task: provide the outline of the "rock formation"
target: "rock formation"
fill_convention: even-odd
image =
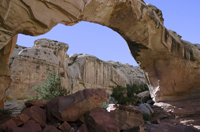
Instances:
[[[10,119],[0,124],[0,131],[11,132],[101,132],[120,132],[121,127],[124,130],[130,131],[133,129],[137,130],[137,132],[144,132],[142,126],[144,122],[141,111],[132,108],[119,106],[114,113],[109,112],[102,108],[101,104],[107,101],[107,95],[105,89],[100,89],[94,88],[96,89],[89,89],[81,90],[71,95],[58,97],[53,99],[48,102],[45,100],[34,100],[26,102],[27,107],[23,110],[21,114],[16,117]],[[119,118],[123,118],[125,120],[120,121]]]
[[[0,108],[1,110],[4,106],[3,104],[6,98],[5,95],[6,95],[6,91],[9,87],[11,83],[10,74],[9,64],[9,60],[15,47],[17,39],[17,35],[15,36],[9,41],[7,45],[2,48],[0,48]],[[0,42],[1,44],[1,40]]]
[[[111,94],[112,89],[118,85],[126,87],[126,84],[145,84],[146,82],[144,74],[139,67],[112,61],[103,61],[94,56],[89,55],[85,54],[77,54],[67,55],[66,53],[69,46],[66,44],[57,41],[53,41],[46,39],[39,39],[35,41],[34,47],[30,48],[22,47],[17,44],[15,48],[12,56],[10,60],[11,74],[12,83],[10,87],[7,91],[7,99],[5,103],[5,108],[8,109],[15,110],[15,112],[19,112],[23,107],[24,100],[31,96],[35,93],[32,87],[45,81],[47,76],[49,72],[53,70],[61,76],[62,82],[62,86],[69,90],[72,93],[88,88],[101,88],[106,89],[109,94]]]
[[[166,29],[163,24],[162,12],[154,6],[149,4],[145,4],[142,0],[64,0],[14,0],[16,1],[8,0],[2,0],[0,3],[0,47],[1,53],[0,55],[2,63],[0,63],[0,78],[6,78],[8,80],[9,74],[8,61],[13,49],[14,44],[10,44],[11,40],[15,40],[14,36],[20,33],[34,36],[46,33],[54,27],[58,22],[67,25],[72,25],[81,21],[87,21],[97,23],[109,27],[117,32],[126,40],[132,54],[135,59],[139,63],[141,68],[145,71],[148,76],[148,80],[150,87],[150,92],[152,97],[156,102],[160,101],[177,100],[183,99],[188,100],[194,97],[199,98],[200,92],[200,85],[199,81],[200,75],[200,50],[190,43],[181,39],[181,36],[174,32]],[[7,89],[9,81],[2,81],[0,88],[3,92]],[[6,54],[2,54],[9,45],[12,47]],[[4,95],[1,91],[0,99],[3,103],[5,93]]]
[[[142,126],[140,125],[145,123],[144,122],[143,117],[141,113],[142,113],[141,111],[133,108],[131,108],[127,106],[117,105],[113,104],[109,104],[108,109],[107,107],[107,111],[112,113],[116,115],[118,121],[119,129],[122,130],[129,130],[138,126]],[[139,128],[141,132],[143,128]]]
[[[196,46],[200,51],[200,44],[194,44],[195,48]]]
[[[148,131],[149,132],[163,132],[161,131],[170,132],[198,132],[200,131],[190,126],[185,126],[181,124],[182,125],[173,125],[166,123],[162,123],[164,124],[156,124],[149,126]]]

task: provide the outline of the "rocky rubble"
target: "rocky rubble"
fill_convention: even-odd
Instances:
[[[21,114],[1,124],[0,125],[0,131],[7,132],[103,132],[101,131],[108,132],[120,132],[120,130],[127,130],[123,132],[125,132],[134,129],[138,129],[138,132],[143,132],[142,125],[144,122],[142,116],[141,111],[131,108],[119,106],[117,107],[117,111],[109,112],[103,109],[100,105],[107,101],[107,95],[105,89],[85,89],[85,90],[77,92],[73,94],[68,96],[64,96],[55,98],[48,102],[45,100],[34,100],[26,102],[27,107],[23,110]]]
[[[167,123],[163,123],[161,124],[154,124],[149,126],[148,131],[149,132],[164,132],[162,131],[167,132],[198,132],[200,131],[190,126],[180,125],[174,125]]]
[[[181,100],[178,102],[163,102],[155,103],[152,107],[153,111],[154,109],[154,113],[151,119],[157,122],[164,123],[178,124],[191,125],[199,129],[200,131],[200,118],[199,109],[200,101],[198,98],[194,99],[196,98],[189,100]]]

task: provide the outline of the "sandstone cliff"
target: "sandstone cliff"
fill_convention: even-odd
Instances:
[[[11,72],[11,76],[12,82],[10,87],[7,91],[7,100],[4,107],[11,109],[22,109],[23,105],[23,100],[30,96],[34,94],[32,87],[45,81],[49,72],[53,70],[61,76],[62,81],[62,85],[72,93],[88,88],[105,88],[108,93],[111,93],[112,89],[118,85],[125,86],[128,84],[142,84],[146,83],[144,74],[140,68],[135,66],[132,66],[128,64],[122,64],[118,62],[110,61],[103,61],[94,56],[89,55],[85,54],[77,54],[67,55],[66,53],[69,46],[67,44],[56,41],[52,41],[47,39],[40,39],[36,40],[34,46],[30,48],[28,48],[17,45],[10,60]]]

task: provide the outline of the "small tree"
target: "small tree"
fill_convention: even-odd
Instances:
[[[69,94],[71,92],[69,91],[63,87],[61,85],[62,80],[61,79],[59,75],[54,72],[56,71],[52,71],[48,76],[47,74],[47,78],[46,82],[44,82],[41,86],[41,88],[37,87],[39,86],[37,85],[34,87],[32,88],[39,94],[36,96],[31,97],[27,100],[36,99],[43,99],[50,100],[57,97],[61,96],[65,96]]]
[[[130,104],[136,104],[138,99],[137,94],[144,91],[148,90],[148,86],[146,85],[147,84],[138,86],[134,84],[131,85],[127,85],[125,88],[121,86],[116,86],[118,87],[114,88],[112,93],[111,96],[115,98],[116,101],[118,101],[118,104],[125,105],[132,103]]]
[[[117,100],[119,104],[123,105],[127,105],[127,103],[129,103],[133,100],[127,96],[127,89],[123,87],[118,85],[117,87],[113,89],[113,91],[111,95],[111,97],[112,97],[116,98],[114,99]]]

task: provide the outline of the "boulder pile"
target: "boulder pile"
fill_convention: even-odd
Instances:
[[[47,100],[30,100],[25,103],[26,106],[21,113],[21,114],[5,122],[0,125],[0,131],[5,132],[103,132],[112,132],[129,131],[133,129],[139,132],[143,132],[142,126],[144,122],[141,111],[123,106],[116,107],[117,109],[110,112],[106,111],[101,105],[107,101],[107,94],[105,89],[99,89],[86,89],[75,93],[68,96],[64,96],[55,98],[49,101]]]

